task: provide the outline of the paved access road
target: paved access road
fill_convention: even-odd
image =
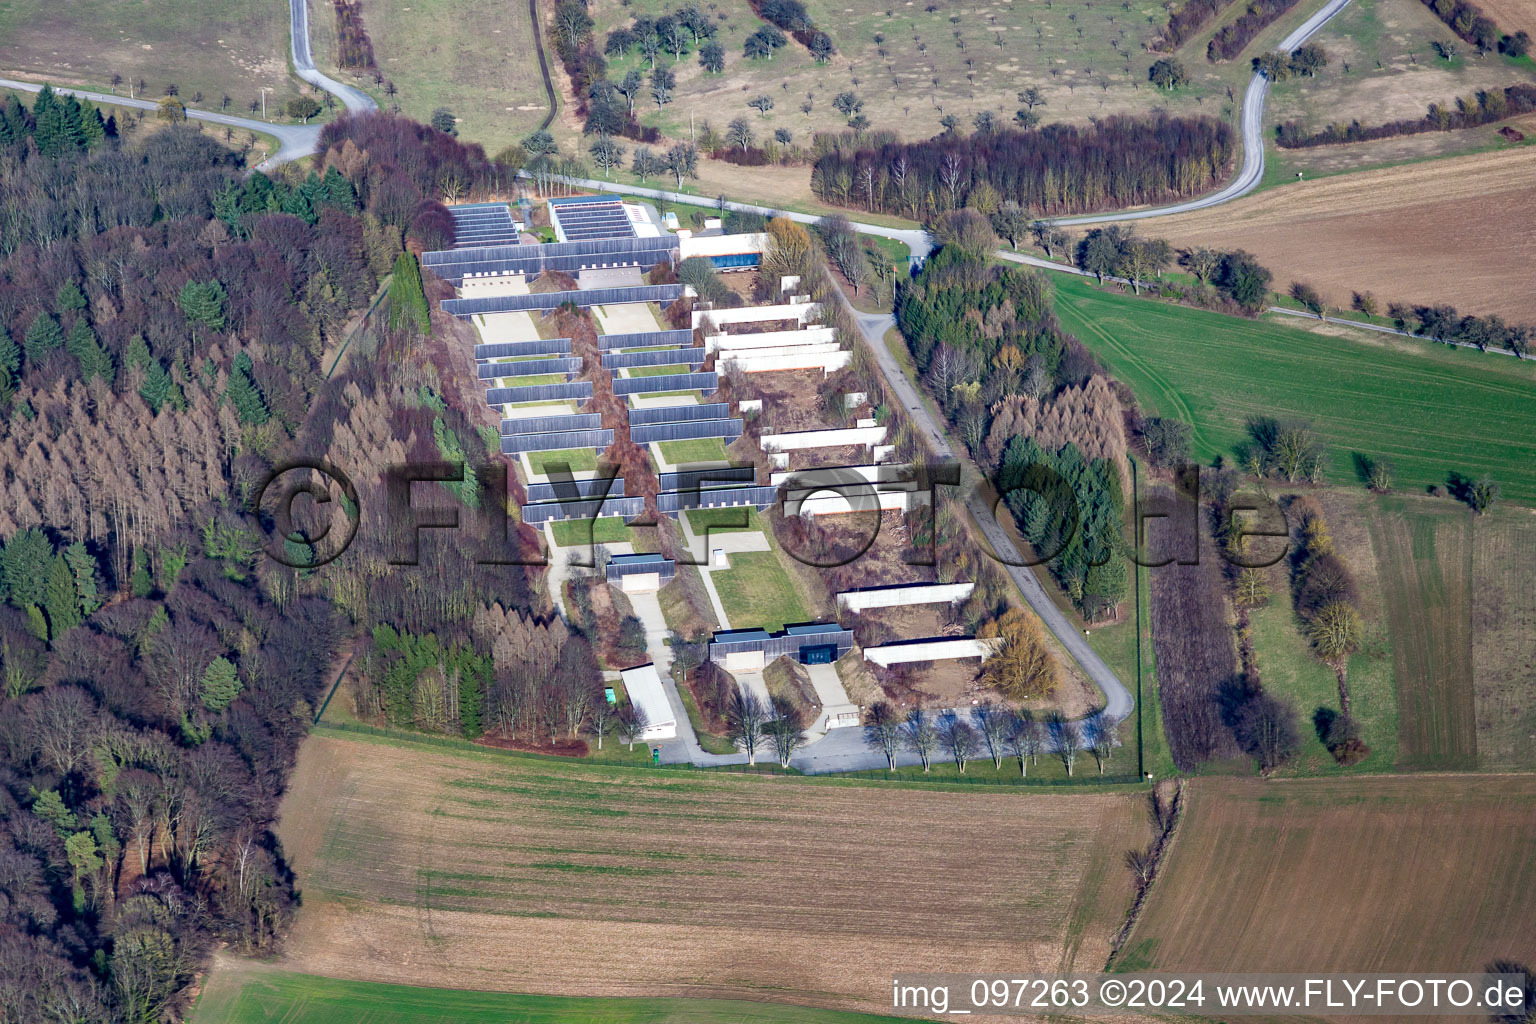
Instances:
[[[304,80],[317,87],[336,96],[350,112],[365,112],[377,109],[377,104],[368,94],[356,88],[343,84],[319,72],[314,65],[310,48],[308,28],[308,14],[306,0],[290,0],[290,26],[292,58],[296,73]]]
[[[214,112],[187,108],[186,113],[189,119],[261,133],[278,138],[280,145],[279,151],[260,164],[255,169],[265,171],[277,165],[311,155],[316,152],[320,126],[281,125]],[[55,92],[102,104],[112,104],[151,111],[157,110],[159,102],[71,88],[54,87]],[[41,84],[0,78],[0,87],[35,93],[40,91]]]
[[[1263,119],[1269,84],[1268,79],[1255,71],[1244,94],[1241,123],[1244,156],[1238,175],[1221,190],[1199,198],[1167,206],[1135,211],[1061,218],[1053,222],[1060,225],[1081,225],[1156,218],[1216,206],[1247,194],[1259,186],[1264,170],[1264,144]],[[1276,46],[1276,50],[1288,52],[1300,46],[1348,4],[1351,0],[1329,0],[1326,4]]]
[[[313,155],[317,150],[321,126],[274,124],[260,120],[189,108],[185,111],[189,119],[266,134],[279,140],[279,150],[254,168],[264,172],[281,164]],[[292,60],[299,76],[317,87],[337,96],[349,111],[360,112],[377,109],[376,103],[366,93],[321,74],[314,66],[309,47],[306,0],[290,0]],[[125,97],[72,88],[54,87],[56,92],[102,104],[111,104],[152,111],[157,110],[160,101]],[[35,93],[41,90],[41,84],[0,78],[0,87]]]

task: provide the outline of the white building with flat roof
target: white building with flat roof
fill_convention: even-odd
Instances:
[[[645,715],[645,726],[635,739],[645,741],[671,739],[677,737],[677,721],[654,663],[649,663],[621,671],[620,676],[630,703]]]

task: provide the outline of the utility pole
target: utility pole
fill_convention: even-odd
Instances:
[[[267,116],[267,112],[265,94],[268,88],[269,87],[261,87],[263,120],[268,120]]]

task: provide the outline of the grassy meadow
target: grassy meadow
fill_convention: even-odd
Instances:
[[[898,1018],[773,1003],[703,999],[579,998],[476,991],[349,981],[298,973],[223,956],[215,961],[191,1018],[193,1024],[350,1024],[531,1024],[815,1024],[881,1024]]]
[[[0,66],[8,76],[25,77],[110,92],[113,74],[122,77],[116,92],[127,97],[129,82],[145,81],[144,97],[154,99],[166,95],[166,87],[174,82],[185,104],[218,111],[226,94],[232,99],[228,111],[250,117],[250,102],[256,101],[259,114],[262,87],[274,122],[288,120],[279,113],[286,101],[299,95],[302,83],[289,72],[289,22],[287,5],[236,0],[200,0],[195,4],[77,0],[64,4],[30,0],[12,0],[0,5]]]
[[[1254,321],[1129,296],[1065,276],[1055,278],[1056,310],[1065,329],[1077,336],[1136,394],[1146,412],[1186,420],[1194,429],[1194,455],[1204,463],[1220,456],[1231,460],[1245,439],[1249,418],[1309,419],[1330,457],[1329,479],[1338,484],[1359,484],[1354,455],[1387,460],[1396,466],[1396,487],[1409,492],[1446,484],[1449,474],[1492,475],[1509,501],[1536,505],[1536,462],[1530,458],[1530,439],[1536,432],[1536,402],[1531,402],[1536,366],[1501,355],[1455,350],[1423,341],[1338,339],[1267,320]]]

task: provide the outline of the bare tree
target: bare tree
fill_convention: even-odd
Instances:
[[[1117,722],[1108,715],[1103,707],[1092,709],[1084,722],[1084,739],[1096,760],[1100,775],[1104,774],[1105,765],[1112,757],[1117,738]]]
[[[1079,724],[1075,721],[1067,719],[1060,711],[1053,710],[1046,715],[1046,727],[1051,741],[1069,776],[1073,775],[1076,757],[1081,747],[1082,738]]]
[[[915,706],[908,712],[903,727],[906,740],[919,757],[925,773],[931,770],[931,756],[937,742],[937,735],[933,722],[920,704]]]
[[[977,728],[996,769],[1000,770],[1003,758],[1007,752],[1008,737],[1010,721],[1007,711],[988,699],[976,707],[973,713]]]
[[[626,743],[631,751],[636,740],[645,730],[649,724],[643,709],[632,703],[627,703],[615,713],[619,738]]]
[[[804,742],[805,717],[802,711],[789,701],[781,697],[774,697],[772,701],[773,718],[767,723],[767,731],[781,767],[788,768],[792,755]]]
[[[1042,742],[1042,730],[1040,724],[1028,709],[1021,709],[1011,713],[1007,718],[1007,730],[1005,735],[1008,748],[1018,761],[1022,777],[1027,777],[1028,764],[1038,763],[1038,756]]]
[[[887,759],[889,769],[894,769],[896,755],[902,736],[902,722],[895,709],[887,701],[875,701],[866,711],[864,730],[866,744],[883,752]]]
[[[768,720],[769,710],[761,699],[740,685],[731,696],[726,709],[726,717],[730,737],[743,747],[748,757],[748,765],[755,765],[756,750],[762,738],[763,728]]]
[[[589,732],[597,738],[598,750],[602,749],[604,737],[613,730],[616,724],[616,714],[617,708],[607,700],[605,696],[600,696],[593,701],[592,708],[587,717],[587,727]]]
[[[938,736],[953,759],[959,772],[964,773],[966,763],[975,755],[978,745],[976,731],[955,710],[947,710],[939,717]]]

